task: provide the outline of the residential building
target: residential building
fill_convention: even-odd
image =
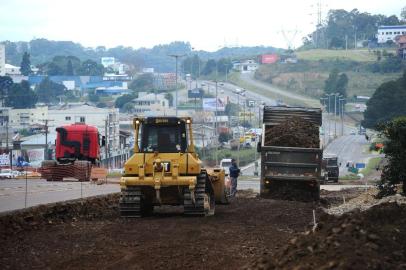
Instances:
[[[134,106],[135,106],[134,113],[141,116],[164,115],[168,115],[173,113],[169,106],[169,100],[165,98],[165,94],[156,94],[152,93],[148,94],[143,92],[139,93],[139,97],[133,100]]]
[[[5,75],[9,76],[10,75],[21,75],[20,68],[21,67],[14,66],[10,64],[5,64]]]
[[[209,147],[215,145],[217,142],[217,138],[215,135],[215,130],[213,126],[201,124],[193,124],[192,131],[193,129],[193,135],[195,147],[196,146],[200,148],[203,147]]]
[[[5,46],[4,44],[0,44],[0,76],[4,76],[5,74]]]
[[[243,73],[248,72],[252,72],[258,69],[258,63],[257,63],[253,60],[246,60],[242,62],[237,62],[233,63],[233,69]]]
[[[162,90],[166,90],[175,89],[176,87],[176,74],[174,73],[154,73],[153,78],[153,86],[155,89]],[[182,82],[181,81],[178,74],[178,83]]]
[[[385,43],[389,41],[394,42],[396,37],[402,35],[406,35],[406,25],[394,25],[392,26],[379,26],[378,28],[378,32],[376,36],[379,44]]]
[[[39,106],[39,107],[27,109],[10,109],[8,113],[9,113],[9,123],[11,127],[15,130],[24,129],[28,129],[32,126],[34,125],[43,124],[43,120],[47,119],[48,117],[48,107],[46,106]]]

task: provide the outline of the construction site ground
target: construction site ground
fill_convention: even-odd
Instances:
[[[240,191],[238,197],[233,200],[230,205],[218,205],[215,216],[204,218],[190,218],[182,216],[182,207],[159,207],[153,216],[140,219],[123,219],[119,217],[117,206],[118,194],[102,196],[32,208],[1,214],[0,219],[0,264],[2,269],[190,269],[238,269],[243,267],[262,268],[264,259],[268,261],[276,254],[284,251],[291,241],[313,227],[313,209],[316,214],[316,222],[320,219],[326,220],[325,208],[338,207],[343,204],[343,199],[349,201],[365,192],[362,188],[339,191],[322,191],[322,200],[318,203],[308,203],[257,198],[253,191]],[[331,222],[335,222],[334,218],[330,218]],[[268,262],[267,267],[273,266]]]

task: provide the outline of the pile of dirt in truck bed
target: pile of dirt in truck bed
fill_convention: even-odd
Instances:
[[[299,117],[290,117],[280,124],[272,127],[267,127],[265,131],[265,145],[270,146],[300,147],[309,148],[320,148],[319,133],[319,127],[316,125]]]
[[[406,219],[406,206],[393,203],[388,203],[375,206],[363,212],[355,212],[347,213],[339,217],[324,214],[318,222],[318,229],[306,233],[290,240],[288,244],[272,255],[266,255],[245,267],[247,269],[363,269],[406,269]]]
[[[42,223],[34,228],[25,228],[14,234],[9,229],[6,233],[3,226],[0,231],[0,269],[174,269],[237,269],[256,258],[273,253],[285,245],[292,236],[305,231],[311,223],[313,210],[316,206],[312,203],[289,202],[255,198],[254,192],[239,192],[230,205],[216,205],[216,215],[206,218],[183,217],[181,207],[158,207],[154,216],[138,219],[122,219],[111,213],[117,202],[110,204],[108,199],[104,206],[95,207],[96,217],[90,212],[78,210],[72,211],[68,210],[67,213],[78,213],[78,216],[64,219],[58,211],[50,211],[56,217],[52,223]],[[99,211],[106,208],[106,217]],[[78,202],[74,209],[81,204]],[[12,222],[8,226],[14,226]]]

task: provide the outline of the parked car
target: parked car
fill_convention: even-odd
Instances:
[[[11,179],[15,177],[15,175],[11,169],[2,169],[0,173],[0,179]]]

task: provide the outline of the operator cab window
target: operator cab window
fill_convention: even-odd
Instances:
[[[185,125],[157,125],[143,124],[141,132],[141,152],[153,152],[157,151],[163,153],[167,153],[186,152],[187,145]]]

